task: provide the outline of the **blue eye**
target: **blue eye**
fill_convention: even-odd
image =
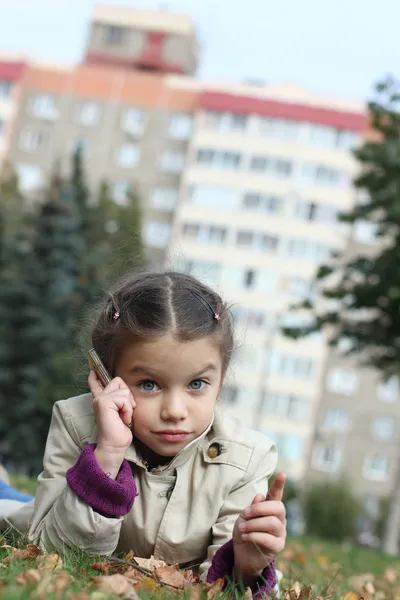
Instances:
[[[156,382],[155,382],[151,380],[147,380],[140,382],[138,385],[139,388],[146,392],[152,392],[157,391],[160,389]]]
[[[197,380],[193,380],[189,385],[190,388],[194,391],[201,391],[207,383],[204,380],[200,379],[195,379]]]

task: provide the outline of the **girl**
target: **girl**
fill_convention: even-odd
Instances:
[[[92,333],[92,343],[113,378],[104,389],[92,371],[89,376],[90,393],[55,403],[44,459],[44,469],[38,480],[37,494],[28,529],[28,539],[45,548],[78,547],[90,553],[109,555],[134,549],[136,556],[155,558],[182,565],[201,564],[200,573],[209,583],[222,576],[253,589],[255,593],[268,592],[277,584],[273,558],[284,548],[286,532],[285,510],[281,501],[285,475],[277,477],[266,498],[269,478],[275,469],[277,458],[276,448],[268,438],[222,416],[215,407],[233,350],[233,327],[228,307],[215,292],[188,275],[168,272],[130,276],[120,281],[108,296]],[[22,510],[8,518],[8,522],[21,532],[25,529]]]

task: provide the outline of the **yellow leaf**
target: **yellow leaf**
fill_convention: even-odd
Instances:
[[[95,577],[92,578],[98,591],[132,600],[139,600],[139,598],[131,583],[122,575],[116,574],[111,576]]]
[[[341,600],[362,600],[362,599],[359,594],[351,591],[348,592],[347,592],[342,596]]]

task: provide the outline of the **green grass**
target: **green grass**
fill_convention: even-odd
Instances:
[[[10,483],[18,489],[18,490],[31,495],[34,496],[36,492],[37,482],[33,479],[23,475],[10,475]]]
[[[313,600],[320,596],[325,600],[357,600],[362,597],[366,600],[400,600],[400,557],[396,559],[391,558],[378,551],[348,545],[329,542],[309,537],[288,539],[286,548],[277,561],[278,567],[285,575],[280,588],[298,590],[308,585],[312,584],[312,594],[308,600]],[[101,575],[89,567],[98,560],[79,552],[67,553],[64,558],[63,572],[71,575],[72,579],[65,591],[56,594],[44,589],[38,589],[31,585],[18,585],[15,580],[17,576],[31,568],[37,569],[36,561],[11,562],[8,566],[2,563],[10,550],[0,547],[0,599],[9,600],[24,600],[32,597],[35,589],[38,600],[105,600],[111,596],[95,591],[91,577]],[[136,586],[141,598],[159,597],[176,597],[176,592],[171,593],[171,589],[154,586],[150,591],[141,584]],[[10,478],[17,488],[35,494],[36,483],[28,478],[19,476]],[[363,588],[364,581],[369,581],[377,592],[376,596],[369,595],[371,588]],[[285,597],[283,592],[281,600],[297,600],[297,594]],[[82,597],[73,598],[75,593],[84,593]],[[355,596],[343,597],[348,592],[354,592]],[[194,596],[189,600],[199,600],[198,596]],[[224,594],[226,600],[230,594]],[[213,598],[217,600],[218,595]]]

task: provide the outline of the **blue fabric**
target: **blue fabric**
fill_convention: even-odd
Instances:
[[[27,494],[22,493],[17,490],[13,487],[5,482],[5,481],[0,479],[0,499],[15,500],[21,502],[29,502],[33,497]]]

